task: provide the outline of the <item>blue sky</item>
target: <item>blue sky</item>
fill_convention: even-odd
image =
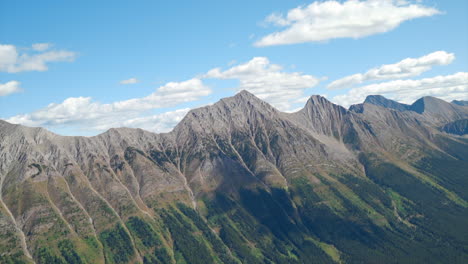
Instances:
[[[7,1],[0,2],[0,118],[10,122],[33,126],[43,126],[57,133],[67,135],[95,135],[111,127],[126,126],[142,128],[157,132],[169,131],[189,109],[212,103],[223,97],[232,95],[245,88],[283,111],[293,111],[304,105],[308,96],[315,94],[325,95],[332,101],[347,107],[351,104],[361,102],[367,94],[382,94],[390,98],[408,103],[422,96],[431,95],[448,100],[468,98],[468,0],[441,1],[429,0],[418,1],[386,0],[350,1],[131,1]],[[121,84],[132,77],[135,83]]]

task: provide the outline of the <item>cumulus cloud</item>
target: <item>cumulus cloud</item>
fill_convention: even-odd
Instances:
[[[204,85],[200,79],[196,78],[181,82],[170,82],[165,85],[160,87],[153,93],[145,97],[116,102],[111,105],[113,109],[117,111],[123,110],[142,111],[158,108],[171,107],[183,103],[195,101],[204,96],[211,94],[212,90],[208,87]]]
[[[8,122],[32,126],[43,126],[48,128],[52,128],[65,125],[101,131],[113,127],[142,125],[141,127],[163,128],[167,127],[171,124],[170,120],[177,121],[176,114],[180,114],[184,111],[176,111],[171,114],[148,115],[148,111],[155,109],[175,106],[181,103],[195,101],[211,93],[211,89],[204,85],[200,79],[191,79],[183,82],[172,82],[160,87],[153,93],[145,97],[132,99],[105,104],[93,101],[91,97],[74,97],[68,98],[60,103],[53,103],[44,108],[28,114],[17,115],[7,119]],[[163,120],[157,124],[148,124],[145,126],[141,124],[146,120]]]
[[[234,66],[224,71],[219,68],[214,68],[206,73],[202,78],[227,79],[235,79],[240,81],[238,91],[243,90],[248,90],[260,98],[270,103],[281,110],[289,110],[291,106],[298,98],[302,98],[305,89],[313,87],[317,85],[319,81],[316,77],[296,72],[291,73],[282,71],[282,66],[270,63],[267,57],[256,57],[246,63]]]
[[[127,120],[122,123],[123,126],[128,127],[137,128],[141,128],[150,131],[162,133],[160,132],[168,132],[172,130],[185,116],[190,110],[190,108],[177,109],[179,110],[165,112],[160,114],[141,117],[139,117]]]
[[[392,30],[399,26],[402,22],[413,19],[423,17],[432,16],[441,12],[437,9],[425,6],[411,1],[391,0],[370,0],[364,1],[350,0],[345,2],[333,1],[318,1],[306,6],[302,6],[289,10],[286,15],[280,14],[271,14],[265,20],[266,23],[285,28],[284,30],[272,33],[262,38],[253,45],[260,47],[278,45],[324,41],[337,38],[360,38],[375,34],[387,32]]]
[[[366,81],[378,80],[395,79],[405,78],[417,76],[429,70],[434,66],[441,65],[447,65],[453,62],[455,58],[454,54],[443,51],[437,51],[418,58],[407,58],[397,63],[384,65],[370,70],[363,74],[360,73],[344,77],[344,78],[332,82],[326,87],[329,89],[336,89],[347,88],[357,84],[360,84]]]
[[[128,79],[120,81],[120,84],[126,85],[129,84],[134,84],[139,82],[140,81],[136,78],[132,78]]]
[[[48,69],[47,63],[66,61],[70,62],[74,60],[76,55],[74,52],[63,50],[55,50],[45,51],[50,48],[50,44],[43,43],[41,44],[34,44],[33,49],[40,52],[37,53],[29,54],[25,52],[19,52],[16,46],[12,45],[6,45],[0,44],[0,72],[16,73],[26,71],[47,71]]]
[[[408,104],[424,96],[434,96],[449,101],[457,99],[458,100],[464,100],[468,99],[468,72],[460,72],[450,75],[439,76],[417,80],[397,80],[375,84],[365,86],[351,89],[348,93],[335,96],[332,101],[346,107],[350,106],[350,105],[363,102],[366,96],[373,94],[379,94],[391,99]]]
[[[6,83],[3,83],[5,84],[0,83],[0,96],[5,96],[22,91],[22,90],[20,87],[20,82],[16,81],[10,81]]]

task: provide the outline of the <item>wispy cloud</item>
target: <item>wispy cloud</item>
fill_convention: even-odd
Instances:
[[[417,80],[397,80],[364,86],[358,88],[354,88],[345,94],[335,96],[332,101],[346,107],[350,106],[350,105],[363,102],[366,96],[373,94],[378,94],[383,95],[391,99],[406,103],[410,103],[424,96],[434,96],[449,101],[456,99],[459,100],[464,100],[468,99],[468,72],[460,72],[455,74],[438,76],[430,78],[426,78]]]
[[[140,81],[136,78],[131,78],[129,79],[123,80],[119,82],[119,83],[123,85],[134,84],[138,83]]]
[[[402,22],[413,19],[423,17],[432,16],[441,12],[437,9],[419,4],[412,1],[390,0],[370,0],[364,1],[350,0],[345,2],[333,1],[320,1],[314,2],[306,6],[302,6],[289,10],[286,15],[273,13],[265,19],[265,23],[285,28],[284,30],[275,32],[265,36],[253,45],[261,47],[266,46],[325,41],[338,38],[359,38],[371,35],[390,31],[398,27]]]
[[[53,45],[50,43],[36,43],[32,45],[32,49],[36,51],[44,51],[50,49]]]
[[[5,96],[22,91],[22,90],[20,87],[20,82],[16,81],[10,81],[6,83],[3,83],[5,84],[0,83],[0,96]]]
[[[50,44],[46,43],[41,43],[39,44],[33,44],[32,49],[38,52],[33,53],[19,52],[17,47],[13,45],[6,45],[0,44],[0,72],[16,73],[26,71],[48,71],[48,63],[66,61],[70,62],[74,60],[76,56],[76,53],[64,50],[52,50],[46,51],[50,48]]]
[[[132,99],[105,104],[93,101],[91,97],[74,97],[68,98],[60,103],[53,103],[44,108],[28,114],[17,115],[7,119],[8,122],[21,124],[31,126],[43,126],[48,128],[52,128],[64,125],[73,126],[84,129],[101,131],[108,128],[136,124],[142,124],[143,120],[155,119],[160,119],[167,127],[172,116],[175,121],[171,124],[180,119],[175,118],[176,114],[181,115],[182,111],[176,111],[171,114],[164,114],[154,115],[148,114],[149,110],[176,106],[182,103],[190,102],[198,100],[202,97],[211,94],[211,89],[204,85],[201,80],[196,78],[181,82],[172,82],[160,87],[153,93],[145,97]],[[164,127],[161,122],[161,125],[148,125],[154,129]]]
[[[442,65],[447,65],[453,62],[456,56],[452,53],[448,53],[444,51],[437,51],[418,58],[407,58],[394,64],[383,65],[379,67],[371,69],[365,73],[361,74],[361,73],[350,75],[332,82],[326,87],[329,89],[337,89],[348,88],[354,85],[362,83],[366,81],[396,79],[418,76],[424,72],[429,71],[433,66]]]

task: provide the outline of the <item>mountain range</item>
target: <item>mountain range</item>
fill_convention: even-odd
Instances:
[[[468,263],[468,107],[460,101],[448,102],[432,97],[423,97],[409,106],[377,95],[367,97],[363,103],[344,108],[320,96],[311,96],[303,109],[293,113],[283,113],[245,90],[234,96],[223,99],[213,105],[191,110],[171,132],[159,134],[133,128],[114,128],[94,137],[78,137],[60,136],[44,129],[11,124],[0,120],[0,263],[340,263]]]

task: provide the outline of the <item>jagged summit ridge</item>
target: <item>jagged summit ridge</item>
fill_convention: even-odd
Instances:
[[[319,134],[336,137],[340,134],[345,121],[349,116],[348,110],[338,105],[334,104],[324,97],[319,95],[314,95],[309,98],[304,108],[297,112],[291,114],[292,119],[299,125],[304,127],[307,129]]]
[[[401,111],[403,111],[408,110],[410,106],[405,104],[400,103],[393,100],[388,99],[383,96],[379,95],[371,95],[367,96],[364,102],[365,103],[373,104],[376,105]]]
[[[379,95],[372,95],[367,97],[364,103],[353,105],[348,109],[353,112],[361,114],[368,110],[371,112],[376,112],[368,105],[372,105],[388,109],[396,110],[411,115],[411,113],[418,114],[418,117],[421,121],[429,123],[437,127],[441,126],[452,121],[468,118],[468,108],[456,104],[450,103],[438,98],[429,96],[423,97],[417,100],[411,105],[402,104]]]
[[[273,118],[281,113],[272,106],[246,90],[243,90],[235,95],[235,96],[224,98],[213,104],[199,108],[191,110],[174,129],[176,134],[187,132],[186,130],[189,129],[198,133],[221,133],[221,130],[225,132],[234,128],[241,129],[251,120],[260,119],[264,118],[265,119]]]

